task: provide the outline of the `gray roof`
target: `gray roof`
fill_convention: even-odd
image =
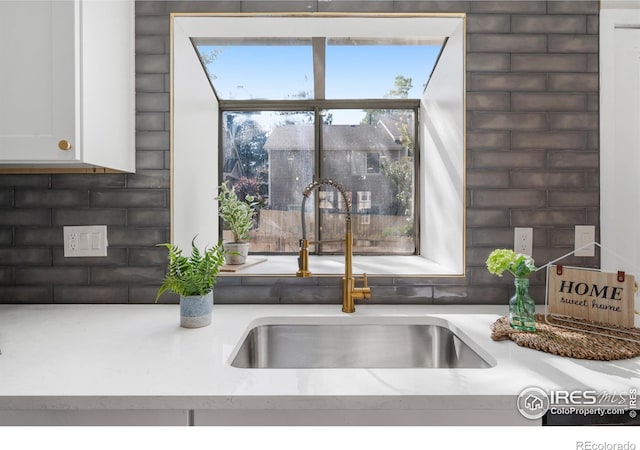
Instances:
[[[329,125],[324,128],[323,142],[325,150],[363,150],[396,151],[402,150],[403,146],[396,141],[383,126],[369,125]],[[299,125],[288,125],[274,129],[265,142],[264,149],[268,151],[281,150],[312,150],[314,139],[314,125],[301,124]]]

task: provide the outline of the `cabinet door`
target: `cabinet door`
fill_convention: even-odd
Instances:
[[[77,159],[75,148],[76,114],[76,88],[77,75],[75,59],[77,43],[75,37],[77,3],[71,0],[29,1],[0,1],[0,59],[2,66],[0,73],[0,160],[15,162],[62,161],[72,161]],[[72,148],[65,150],[59,149],[59,141],[67,141]]]

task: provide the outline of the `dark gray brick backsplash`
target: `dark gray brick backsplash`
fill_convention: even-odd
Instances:
[[[478,170],[474,169],[467,169],[467,177],[466,184],[468,188],[491,187],[495,188],[500,187],[509,187],[509,174],[505,171]]]
[[[488,132],[484,131],[480,132],[476,131],[469,131],[467,134],[467,148],[471,150],[496,149],[507,149],[509,145],[509,140],[510,136],[508,131],[500,132]]]
[[[51,211],[48,209],[2,209],[0,215],[0,226],[10,225],[15,226],[47,226],[51,224]]]
[[[85,225],[93,225],[122,226],[126,225],[127,218],[125,209],[101,209],[93,208],[91,209],[74,210],[72,209],[57,209],[52,212],[52,225],[80,226]]]
[[[139,266],[117,267],[91,267],[90,274],[90,278],[92,285],[110,285],[110,286],[122,284],[126,285],[129,284],[135,285],[154,284],[160,285],[165,275],[165,271],[163,267],[153,266]]]
[[[294,11],[302,11],[307,12],[311,11],[326,12],[346,11],[357,12],[365,11],[376,12],[390,12],[394,11],[394,0],[380,0],[376,1],[368,0],[334,0],[332,1],[320,1],[298,2],[295,3]],[[252,1],[243,1],[242,4],[243,11],[250,11],[250,8],[257,8],[257,10],[263,10],[265,3],[258,0]],[[269,3],[281,4],[284,9],[291,8],[286,1],[274,2],[270,1]]]
[[[20,228],[15,231],[15,241],[17,246],[36,246],[59,245],[63,245],[63,232],[62,227],[48,228],[39,227],[37,228]]]
[[[474,111],[497,110],[508,110],[510,107],[510,94],[507,92],[467,92],[466,104],[467,110]]]
[[[63,246],[53,248],[53,266],[127,266],[127,259],[128,249],[124,248],[119,248],[111,246],[107,248],[107,257],[65,257]]]
[[[157,265],[161,266],[166,264],[168,260],[168,253],[166,248],[162,247],[145,247],[141,248],[129,248],[129,256],[128,263],[134,266]]]
[[[515,187],[548,188],[576,188],[585,186],[585,175],[581,172],[570,172],[566,171],[560,172],[519,170],[511,172],[511,184]]]
[[[554,152],[549,155],[549,164],[550,168],[575,169],[587,168],[596,169],[599,167],[599,156],[598,152],[583,152],[559,151],[558,152]]]
[[[8,187],[13,188],[47,188],[50,184],[50,179],[48,175],[31,174],[27,175],[9,174],[2,174],[0,177],[0,188]]]
[[[149,113],[138,113],[136,116],[136,129],[140,131],[163,131],[165,128],[165,113],[161,112],[151,112]]]
[[[514,227],[520,227],[525,226],[534,227],[539,226],[543,227],[558,226],[562,226],[568,224],[577,225],[585,223],[585,213],[583,209],[569,209],[565,208],[557,209],[550,209],[533,209],[529,210],[521,209],[512,209],[512,223]]]
[[[51,176],[51,187],[55,189],[77,189],[75,190],[98,188],[114,188],[125,187],[125,174],[101,174],[99,177],[92,174],[55,174]]]
[[[597,113],[588,112],[584,113],[574,112],[568,112],[564,113],[549,113],[549,124],[551,129],[562,129],[585,130],[597,130],[599,123],[599,117]]]
[[[476,33],[468,35],[468,49],[472,52],[507,52],[530,53],[537,53],[545,51],[547,44],[546,36],[540,35],[497,34],[481,34]]]
[[[147,209],[145,208],[133,208],[128,210],[127,215],[127,223],[129,226],[140,227],[168,227],[170,224],[170,213],[168,209],[164,208]]]
[[[108,230],[108,238],[110,246],[136,247],[143,246],[154,246],[157,244],[167,242],[168,238],[165,228],[161,227],[156,229],[152,228],[140,228],[142,229],[113,227]]]
[[[136,36],[145,35],[169,35],[170,23],[168,14],[158,15],[145,15],[137,14],[135,22]],[[160,0],[158,3],[162,3]]]
[[[21,285],[4,286],[0,285],[0,303],[7,304],[43,304],[52,303],[53,299],[52,292],[52,288],[49,286]]]
[[[72,207],[79,208],[88,208],[89,192],[85,190],[59,190],[17,190],[15,193],[15,207],[20,208],[68,208]]]
[[[136,167],[138,170],[147,169],[159,169],[168,168],[169,166],[165,164],[165,158],[168,157],[169,152],[167,151],[155,150],[157,151],[144,150],[146,151],[136,151]]]
[[[510,14],[544,14],[546,11],[546,1],[528,1],[524,0],[520,1],[504,0],[482,0],[480,1],[470,1],[470,11],[473,13],[487,13]]]
[[[0,208],[8,208],[13,206],[13,190],[7,189],[3,189],[5,190],[0,190]]]
[[[28,248],[6,247],[0,247],[0,265],[6,266],[41,265],[43,266],[50,265],[52,260],[51,249],[49,248]]]
[[[497,207],[501,206],[512,207],[524,207],[541,208],[546,205],[546,192],[542,190],[503,189],[476,189],[473,194],[473,207]]]
[[[13,267],[4,267],[0,266],[0,285],[14,284],[13,270]]]
[[[136,145],[138,149],[142,150],[169,149],[170,144],[169,139],[169,133],[164,131],[138,131],[136,134]]]
[[[528,93],[514,92],[511,96],[512,107],[514,111],[581,111],[586,110],[586,94],[547,93]]]
[[[473,14],[468,16],[467,23],[467,33],[506,33],[510,32],[510,16],[505,14]]]
[[[160,112],[169,111],[169,93],[152,93],[138,92],[136,95],[136,108],[138,112]]]
[[[551,192],[549,198],[549,205],[552,207],[571,207],[577,204],[596,207],[599,205],[599,191],[593,191],[569,191]]]
[[[524,131],[514,131],[512,134],[512,148],[517,149],[522,149],[526,148],[535,149],[586,149],[587,134],[583,132],[561,131],[534,132]]]
[[[136,174],[127,174],[127,187],[132,188],[169,188],[170,180],[169,173],[165,170],[139,170]]]
[[[511,58],[511,70],[518,72],[583,72],[587,71],[587,55],[583,54],[514,54]]]
[[[511,64],[510,59],[510,55],[507,53],[496,53],[492,54],[484,53],[467,53],[466,61],[468,73],[489,71],[492,72],[506,72],[510,71]]]
[[[13,242],[13,229],[11,228],[0,228],[0,246],[11,246]],[[0,265],[2,264],[1,262]]]
[[[144,189],[146,190],[112,190],[108,191],[102,190],[96,191],[92,191],[90,200],[91,206],[100,208],[109,207],[117,208],[120,207],[166,207],[166,194],[164,190]]]
[[[553,36],[549,36],[548,41],[548,47],[550,52],[555,53],[597,53],[599,48],[598,36],[592,35],[586,35],[578,36],[572,35],[568,36],[560,35],[555,35]]]
[[[471,239],[475,248],[484,247],[503,247],[510,248],[513,244],[513,228],[479,228],[473,230]]]
[[[166,54],[168,41],[164,35],[137,35],[135,41],[135,48],[136,54],[144,54],[148,55],[159,54]]]
[[[136,1],[136,174],[0,174],[0,303],[153,303],[166,269],[166,250],[155,245],[170,240],[170,42],[170,12],[328,12],[467,13],[466,95],[466,264],[464,277],[372,277],[373,303],[420,304],[505,304],[513,291],[511,280],[488,274],[484,262],[492,248],[512,246],[514,226],[534,227],[534,258],[541,263],[565,254],[573,248],[573,227],[577,224],[599,224],[599,117],[598,1],[391,1],[319,1],[315,0],[285,1]],[[319,278],[220,276],[215,291],[215,303],[322,303],[340,305],[340,277]],[[108,225],[108,257],[64,258],[61,232],[64,225]],[[531,290],[538,302],[544,301],[544,278],[533,277]],[[166,293],[159,303],[177,304],[178,296]],[[575,258],[569,262],[597,264],[597,258]]]
[[[136,77],[136,91],[139,93],[150,93],[163,92],[165,85],[165,75],[161,73],[157,74],[138,74]]]
[[[485,227],[502,227],[510,225],[509,211],[506,209],[482,209],[475,208],[467,210],[467,227],[476,227],[480,228]]]
[[[471,167],[476,168],[484,167],[509,169],[514,167],[523,168],[538,168],[546,166],[547,156],[543,151],[524,151],[520,152],[514,151],[473,151],[471,157]]]
[[[586,16],[582,15],[513,15],[511,21],[511,31],[514,33],[560,33],[577,34],[586,32]]]
[[[497,130],[526,130],[545,129],[546,125],[546,115],[543,113],[519,113],[479,112],[471,112],[468,116],[470,126],[476,129]]]
[[[157,292],[162,280],[158,280],[157,285],[150,286],[140,285],[130,285],[129,290],[129,302],[139,304],[152,304],[156,302]],[[169,292],[165,292],[157,302],[161,304],[179,304],[179,298],[176,294]],[[216,301],[214,297],[214,304]]]
[[[546,74],[489,74],[481,73],[479,74],[472,74],[469,89],[473,91],[542,91],[546,90],[547,80]]]
[[[576,0],[570,1],[551,1],[547,2],[547,12],[551,14],[591,14],[597,16],[599,12],[600,2],[599,0],[590,0],[588,1]]]
[[[242,10],[243,1],[233,0],[222,0],[213,2],[197,0],[181,0],[175,1],[166,1],[167,6],[166,10],[170,12],[178,12],[182,13],[187,12],[241,12]]]
[[[559,73],[555,74],[553,73],[548,75],[549,83],[549,91],[556,91],[581,92],[598,92],[599,80],[597,74],[583,73],[573,74]]]
[[[144,74],[163,74],[169,72],[169,65],[170,61],[168,55],[159,54],[159,55],[151,54],[153,55],[136,55],[136,72]]]
[[[106,304],[110,304],[127,303],[128,294],[128,290],[126,286],[109,287],[107,286],[68,286],[62,285],[60,286],[55,286],[53,292],[53,302],[57,304],[91,303]]]
[[[31,285],[63,283],[71,285],[83,284],[87,284],[88,280],[88,268],[84,267],[17,267],[15,270],[15,278],[17,284]]]

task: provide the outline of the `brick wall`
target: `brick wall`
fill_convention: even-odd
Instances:
[[[236,12],[291,11],[406,12],[467,12],[467,278],[372,278],[375,303],[504,303],[512,290],[510,277],[497,278],[487,273],[483,263],[492,248],[513,246],[513,226],[534,226],[534,257],[540,264],[573,250],[573,227],[578,224],[599,224],[598,79],[598,1],[258,1],[136,1],[136,147],[137,174],[93,175],[0,175],[0,303],[152,303],[165,270],[166,254],[154,244],[169,240],[169,12]],[[283,279],[265,277],[220,279],[215,291],[217,303],[340,303],[339,278]],[[63,258],[62,225],[108,224],[109,249],[107,258]],[[543,302],[544,277],[539,273],[532,279],[534,298]],[[597,258],[570,258],[570,263],[597,265]],[[177,300],[168,294],[164,302]]]

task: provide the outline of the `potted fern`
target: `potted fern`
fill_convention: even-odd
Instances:
[[[219,203],[218,211],[220,217],[232,234],[234,240],[222,242],[225,250],[225,258],[227,264],[236,265],[245,263],[249,249],[248,234],[253,226],[255,210],[258,204],[252,195],[246,195],[244,201],[239,199],[235,191],[227,186],[226,180],[219,187],[219,196],[215,198]]]
[[[195,328],[207,326],[211,323],[211,319],[213,304],[213,290],[220,268],[224,263],[224,251],[220,242],[213,247],[207,248],[202,252],[195,246],[195,236],[191,244],[191,256],[184,256],[181,249],[171,243],[157,244],[167,248],[169,252],[169,262],[166,276],[157,293],[156,302],[165,291],[172,291],[180,296],[180,323],[183,328]]]

